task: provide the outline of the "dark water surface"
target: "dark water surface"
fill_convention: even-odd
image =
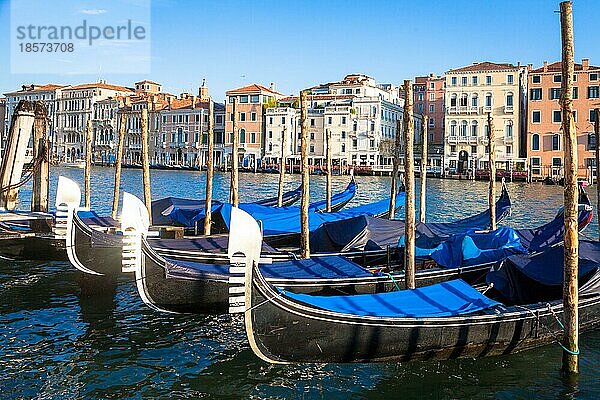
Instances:
[[[532,398],[600,398],[600,332],[587,333],[581,337],[581,374],[574,383],[560,378],[561,348],[555,344],[515,355],[441,362],[335,365],[273,366],[260,361],[247,346],[240,316],[199,316],[159,314],[144,306],[131,282],[120,280],[115,291],[104,296],[84,296],[80,294],[78,273],[68,264],[4,263],[0,264],[0,398],[70,399],[75,398],[245,398],[254,397],[312,399],[381,398],[472,398],[495,399]],[[481,182],[432,180],[428,181],[428,221],[448,221],[483,210],[486,204],[486,184]],[[514,183],[509,188],[514,205],[513,214],[505,223],[513,227],[533,227],[551,219],[562,203],[562,188]],[[204,173],[197,172],[152,171],[152,193],[155,198],[167,196],[204,197]],[[240,174],[240,200],[247,201],[276,195],[277,175]],[[92,207],[107,213],[111,207],[113,170],[98,167],[93,174]],[[387,196],[390,178],[358,177],[359,193],[349,206]],[[141,170],[124,170],[122,188],[141,197]],[[82,182],[82,169],[52,169],[52,192],[60,173]],[[227,175],[216,174],[215,198],[226,199],[228,183]],[[323,192],[324,177],[311,177],[313,199]],[[348,182],[348,177],[334,177],[334,191],[342,190]],[[587,239],[597,238],[596,218],[583,235]],[[291,189],[299,183],[299,176],[289,176],[285,187]],[[28,188],[22,192],[22,208],[28,207]],[[590,188],[590,194],[595,205],[595,188]]]

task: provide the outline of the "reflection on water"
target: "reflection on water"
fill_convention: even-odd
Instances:
[[[290,398],[410,398],[600,398],[600,388],[596,382],[600,372],[600,331],[582,336],[581,375],[575,385],[562,379],[559,374],[561,351],[557,344],[515,355],[472,360],[393,364],[271,366],[257,359],[246,344],[240,316],[175,316],[156,313],[142,305],[132,284],[126,280],[109,283],[103,289],[109,294],[98,295],[80,285],[80,276],[68,264],[52,263],[47,265],[3,262],[0,267],[0,391],[2,398],[88,398],[164,397],[179,398],[208,397],[245,398],[249,397]],[[427,219],[431,221],[448,221],[483,210],[486,206],[487,184],[480,182],[430,179],[428,183]],[[513,203],[513,214],[505,223],[514,227],[532,227],[550,220],[562,203],[562,187],[508,183]],[[152,171],[152,191],[155,198],[166,196],[204,197],[204,172]],[[243,202],[276,195],[277,175],[240,174],[240,197]],[[96,168],[93,175],[92,207],[102,212],[109,212],[111,204],[113,171],[107,168]],[[389,177],[357,177],[360,190],[350,206],[388,196]],[[142,196],[141,170],[124,170],[122,189]],[[227,199],[228,175],[216,174],[215,198]],[[82,169],[53,169],[51,183],[54,192],[58,172],[82,182]],[[324,177],[311,177],[311,196],[316,199],[324,188]],[[348,184],[348,176],[333,179],[334,191],[340,191]],[[590,239],[597,237],[596,219],[583,235]],[[288,177],[286,188],[291,189],[300,183],[297,175]],[[22,207],[28,207],[28,189],[24,188]],[[590,194],[595,205],[595,193]]]

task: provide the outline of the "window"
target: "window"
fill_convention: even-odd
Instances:
[[[461,78],[461,82],[462,86],[467,86],[467,84],[468,80],[466,76]]]
[[[507,84],[512,85],[514,82],[514,75],[512,74],[508,74],[507,77]]]
[[[274,132],[270,131],[268,133],[268,138],[271,139],[272,139],[273,135],[273,133]]]
[[[372,139],[370,141],[370,147],[371,149],[375,148],[375,141],[376,140]]]
[[[328,117],[328,124],[331,125],[332,125],[333,121],[332,123],[332,117]]]
[[[573,99],[578,99],[578,87],[573,87]]]
[[[577,111],[575,110],[572,111],[574,121],[577,122]]]
[[[456,136],[456,130],[457,122],[455,121],[451,121],[450,126],[450,136]]]
[[[471,136],[476,137],[478,133],[478,122],[476,121],[472,121],[471,128]]]
[[[314,140],[315,138],[315,134],[314,132],[310,132],[310,140]]]
[[[313,127],[315,127],[315,119],[313,118],[311,118],[310,122],[310,126]]]
[[[450,148],[450,152],[452,153],[456,153],[456,145],[451,145]]]
[[[341,131],[341,139],[346,139],[346,133],[345,131]]]
[[[246,95],[242,96],[240,96],[240,103],[248,103],[248,96]]]
[[[486,107],[491,107],[492,105],[492,95],[491,93],[487,93],[486,95],[485,104]]]
[[[533,151],[539,151],[540,149],[540,135],[536,133],[535,133],[532,135],[531,148]]]
[[[252,139],[250,139],[251,143],[256,143],[256,134],[257,133],[253,132],[250,134],[250,138]]]
[[[435,89],[435,84],[434,82],[430,82],[430,86],[429,84],[430,89]]]
[[[554,83],[558,83],[562,82],[562,75],[558,74],[557,74],[553,76],[553,81]]]
[[[342,124],[346,124],[347,120],[345,116],[342,116],[342,120],[341,118],[342,122]]]
[[[598,79],[598,74],[596,73],[591,73],[589,76],[589,80],[592,81],[597,81]]]
[[[240,113],[240,121],[246,121],[246,113]]]
[[[468,102],[468,95],[465,93],[464,92],[461,96],[460,101],[460,106],[462,107],[466,107]]]
[[[423,105],[424,104],[420,103],[418,105],[418,111],[421,115],[423,111]]]
[[[346,147],[344,143],[342,143],[341,146],[341,152],[344,153],[345,153],[346,149]]]
[[[551,88],[550,91],[549,98],[552,100],[556,99],[560,99],[561,93],[561,88]]]
[[[511,145],[507,145],[506,148],[506,154],[508,155],[512,155],[512,147]]]
[[[257,120],[257,116],[256,112],[252,112],[251,115],[251,121],[255,121]]]
[[[431,101],[435,101],[435,93],[430,93],[429,100]]]
[[[476,86],[478,83],[478,77],[476,76],[472,76],[472,85]]]
[[[250,99],[250,102],[253,103],[259,103],[260,99],[260,96],[258,95],[252,95]]]
[[[554,167],[558,167],[562,166],[562,159],[559,157],[553,157],[552,160],[552,164]]]
[[[315,149],[315,148],[314,144],[310,144],[310,145],[309,149],[310,153],[314,153]]]
[[[286,118],[285,117],[281,117],[281,123],[283,126],[286,122]]]
[[[589,121],[592,123],[596,122],[595,121],[595,109],[590,109],[589,112]]]
[[[594,150],[596,149],[596,145],[595,134],[593,133],[588,133],[587,148],[587,150]]]
[[[478,98],[477,94],[474,94],[471,99],[472,100],[471,102],[471,106],[474,107],[478,107]]]
[[[434,113],[435,109],[435,105],[434,104],[430,104],[429,107],[429,113]]]
[[[513,137],[513,126],[512,122],[509,122],[505,127],[505,136],[509,138]]]
[[[506,106],[511,107],[513,107],[513,97],[514,97],[512,93],[508,93],[506,97]]]
[[[435,120],[434,118],[430,118],[429,121],[428,125],[429,125],[430,128],[434,128],[435,126]]]
[[[599,86],[588,86],[587,93],[587,97],[590,98],[599,98]]]
[[[467,128],[468,124],[467,121],[463,120],[459,128],[459,135],[462,136],[466,136],[467,134]]]
[[[539,75],[533,75],[532,78],[532,83],[541,83],[541,76]]]
[[[476,155],[477,153],[477,146],[473,145],[471,147],[471,153],[472,155]]]
[[[451,97],[450,102],[450,106],[452,107],[456,107],[457,103],[457,95],[455,94],[454,93]]]
[[[543,100],[542,99],[542,89],[540,88],[533,88],[535,89],[530,89],[530,100],[535,101]]]
[[[560,149],[560,134],[554,134],[552,137],[552,150],[555,151],[559,151]]]
[[[541,121],[541,111],[537,110],[533,110],[535,111],[532,111],[532,122],[535,123],[540,123]]]
[[[239,139],[240,143],[245,143],[246,141],[246,134],[245,129],[242,128],[239,132]]]
[[[492,77],[491,75],[487,75],[486,78],[486,85],[492,85]]]
[[[355,150],[357,147],[357,139],[352,139],[352,146]]]
[[[456,86],[457,84],[457,77],[451,77],[451,84],[452,86]]]
[[[557,110],[554,110],[553,113],[553,123],[558,123],[562,122],[562,116],[561,111]]]

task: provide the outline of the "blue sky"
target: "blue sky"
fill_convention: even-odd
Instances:
[[[554,61],[560,58],[560,39],[558,1],[539,0],[521,1],[443,1],[439,0],[421,1],[351,1],[267,1],[192,1],[152,0],[151,41],[151,74],[106,74],[72,75],[50,74],[10,74],[10,0],[0,0],[0,89],[1,93],[18,88],[22,84],[51,82],[69,84],[104,79],[112,83],[131,86],[134,81],[148,78],[162,83],[168,92],[196,91],[203,78],[207,80],[211,93],[217,99],[223,99],[225,90],[256,82],[266,85],[274,81],[279,91],[290,94],[310,85],[339,79],[349,73],[363,73],[374,77],[379,82],[399,83],[403,80],[430,73],[443,74],[445,70],[484,60],[539,65],[545,60]],[[574,0],[575,58],[589,57],[592,64],[600,65],[600,43],[597,31],[600,0]]]

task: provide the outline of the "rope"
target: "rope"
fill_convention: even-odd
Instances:
[[[547,302],[547,307],[550,312],[551,312],[558,324],[564,332],[565,329],[563,324],[555,313],[550,304],[548,303]],[[581,350],[577,349],[575,350],[577,351],[570,351],[572,350],[566,348],[561,342],[557,340],[557,342],[563,350],[572,355],[579,355]]]
[[[42,162],[46,157],[42,156],[36,158],[32,166],[28,171],[26,175],[18,182],[14,184],[4,187],[0,189],[0,193],[3,193],[12,190],[20,188],[33,178],[34,174],[38,171],[40,167]]]
[[[390,273],[386,272],[381,272],[385,275],[391,280],[394,285],[396,289],[396,290],[401,291],[401,289],[394,278],[393,277]]]

